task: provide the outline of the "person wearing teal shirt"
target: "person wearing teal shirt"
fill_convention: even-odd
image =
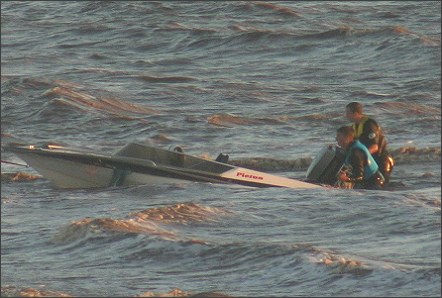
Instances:
[[[378,189],[383,187],[385,183],[385,179],[380,171],[378,165],[366,146],[362,144],[359,140],[355,139],[354,129],[350,126],[344,126],[337,129],[336,141],[341,148],[345,150],[345,158],[343,168],[347,170],[338,172],[338,178],[341,182],[353,184],[353,188]]]

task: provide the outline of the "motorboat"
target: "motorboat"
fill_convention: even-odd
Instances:
[[[152,185],[187,181],[215,183],[234,184],[255,187],[281,187],[299,189],[321,188],[323,182],[327,182],[323,175],[336,158],[336,150],[327,149],[315,158],[307,173],[306,181],[271,174],[229,164],[227,155],[220,154],[216,160],[210,160],[186,154],[179,146],[173,149],[158,148],[149,144],[132,142],[111,154],[106,154],[102,152],[54,144],[31,145],[19,143],[7,143],[3,149],[14,153],[58,188],[96,188],[113,186]],[[336,161],[332,167],[338,167]]]

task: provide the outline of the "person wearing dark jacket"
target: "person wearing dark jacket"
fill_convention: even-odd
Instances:
[[[363,106],[358,102],[351,102],[346,107],[346,118],[353,122],[352,126],[355,132],[355,138],[365,145],[377,163],[380,171],[383,175],[385,179],[385,185],[389,182],[392,170],[394,165],[394,161],[391,155],[387,149],[387,141],[379,124],[373,119],[363,114]]]
[[[341,182],[353,184],[353,188],[380,189],[385,185],[385,179],[380,171],[378,165],[369,151],[367,147],[354,137],[354,129],[350,126],[343,126],[338,129],[336,137],[337,142],[340,147],[345,150],[345,156],[343,168],[345,168],[345,171],[341,170],[338,174],[338,178]]]

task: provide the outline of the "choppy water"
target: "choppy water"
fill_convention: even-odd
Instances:
[[[347,123],[343,116],[346,103],[356,100],[382,125],[397,163],[392,178],[393,187],[386,191],[343,190],[330,188],[317,190],[261,189],[199,183],[85,190],[57,190],[31,168],[2,163],[1,207],[1,295],[86,296],[147,296],[151,295],[266,296],[441,296],[441,1],[372,2],[220,2],[1,2],[1,126],[2,132],[32,142],[51,141],[112,152],[132,140],[149,141],[161,147],[182,146],[187,153],[214,158],[221,152],[229,154],[232,162],[289,177],[303,178],[309,162],[325,143],[333,143],[336,128]],[[2,151],[2,160],[23,163],[20,159]]]

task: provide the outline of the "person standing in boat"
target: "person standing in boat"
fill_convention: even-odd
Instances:
[[[387,149],[387,141],[379,124],[373,119],[363,114],[363,108],[361,103],[357,102],[351,102],[346,107],[346,118],[352,122],[352,126],[355,132],[355,138],[357,139],[366,146],[378,165],[379,166],[379,170],[385,178],[385,185],[389,182],[394,165],[394,161],[391,155]]]
[[[343,170],[338,173],[337,178],[342,182],[346,184],[350,183],[355,188],[376,189],[380,189],[385,185],[385,180],[382,174],[379,170],[379,166],[378,165],[366,146],[362,144],[359,140],[354,137],[355,133],[353,127],[349,126],[344,126],[337,129],[336,140],[340,147],[345,150],[345,157],[343,166]]]

